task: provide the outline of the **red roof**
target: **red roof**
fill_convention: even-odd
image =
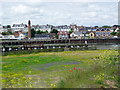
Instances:
[[[19,36],[19,34],[23,33],[20,31],[16,32],[14,32],[14,36]]]
[[[14,33],[14,36],[19,36],[19,33]]]

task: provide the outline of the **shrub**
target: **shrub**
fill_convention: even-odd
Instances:
[[[20,62],[24,63],[28,63],[28,61],[27,60],[23,60]]]

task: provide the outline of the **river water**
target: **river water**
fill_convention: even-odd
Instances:
[[[100,43],[102,44],[98,43],[88,43],[88,47],[96,47],[96,49],[119,49],[120,48],[120,44],[110,43]],[[45,44],[45,46],[51,46],[54,45],[52,46],[57,45],[69,45],[64,43],[62,44]],[[71,45],[72,45],[72,44],[71,43]]]
[[[120,48],[120,44],[99,44],[95,43],[97,44],[89,44],[89,46],[96,47],[98,49],[119,49]]]

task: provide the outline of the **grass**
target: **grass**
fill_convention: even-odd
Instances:
[[[118,53],[118,51],[116,50],[87,50],[83,51],[75,51],[55,52],[46,52],[34,54],[18,55],[3,56],[2,59],[2,74],[3,80],[2,78],[3,85],[1,86],[9,88],[11,87],[15,88],[24,87],[30,88],[28,87],[39,88],[52,88],[50,87],[57,88],[82,88],[87,87],[85,88],[97,87],[101,87],[101,85],[104,87],[119,87],[117,73],[118,57],[117,59]],[[109,83],[111,80],[114,84]]]

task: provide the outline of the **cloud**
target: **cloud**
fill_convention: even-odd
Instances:
[[[11,7],[11,12],[13,13],[14,11],[14,14],[25,14],[31,12],[29,11],[30,9],[28,7],[21,4],[20,5]]]
[[[2,9],[2,5],[0,3],[0,25],[2,22],[2,18],[3,14]]]
[[[87,10],[88,11],[96,11],[96,12],[101,10],[101,8],[94,4],[89,4]]]
[[[4,20],[3,21],[4,24],[21,23],[27,23],[28,20],[31,20],[32,22],[32,24],[55,24],[53,25],[66,24],[76,23],[79,25],[100,25],[109,24],[107,25],[117,24],[117,3],[105,2],[82,2],[84,3],[78,2],[71,2],[67,3],[61,2],[60,3],[56,2],[41,2],[37,3],[25,2],[7,2],[9,3],[4,3],[3,10],[4,8],[3,12],[4,16],[3,17]]]
[[[120,0],[9,0],[9,2],[34,2],[32,3],[41,2],[118,2]],[[8,0],[0,0],[0,1],[4,2],[8,2]]]

